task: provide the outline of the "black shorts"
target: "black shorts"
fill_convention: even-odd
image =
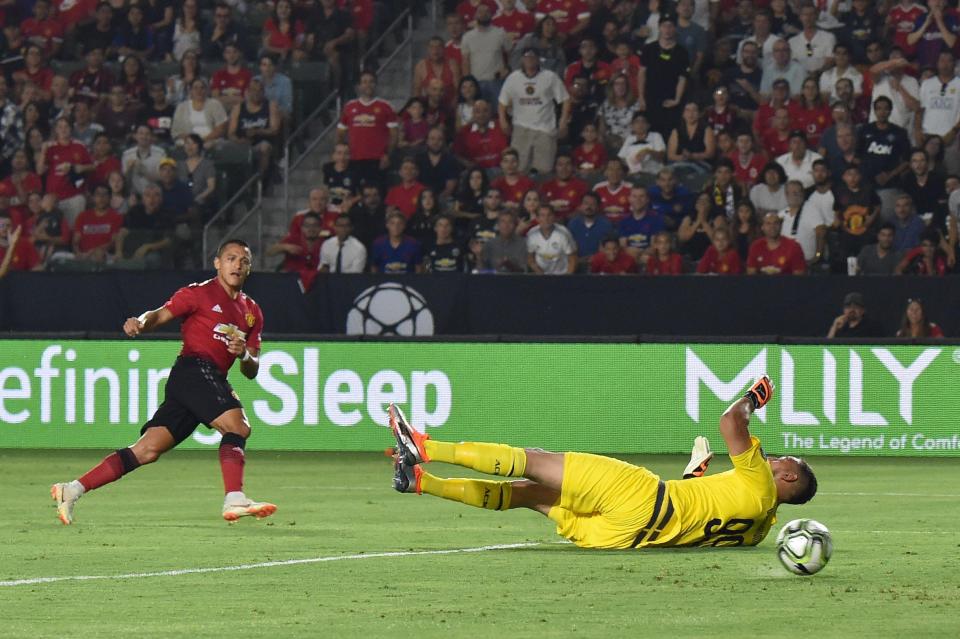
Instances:
[[[151,427],[165,427],[173,436],[177,445],[189,437],[200,423],[209,425],[227,410],[242,407],[238,397],[224,375],[213,362],[198,357],[180,356],[176,361],[166,382],[164,400],[153,416],[140,430],[143,435]]]

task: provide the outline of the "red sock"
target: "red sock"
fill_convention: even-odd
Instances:
[[[225,493],[236,492],[242,491],[245,459],[243,446],[233,441],[227,441],[225,437],[219,448],[219,459],[223,478]]]
[[[114,481],[123,476],[124,472],[123,464],[120,455],[115,452],[103,459],[100,463],[77,480],[84,486],[86,491],[92,490]]]

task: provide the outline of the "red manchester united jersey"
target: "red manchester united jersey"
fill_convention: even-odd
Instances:
[[[76,219],[73,230],[78,238],[78,247],[80,252],[86,252],[99,247],[109,245],[114,239],[116,235],[124,225],[124,217],[112,209],[108,209],[104,215],[98,215],[92,208],[80,213]]]
[[[590,173],[600,171],[606,164],[608,159],[606,151],[603,145],[599,144],[594,144],[592,148],[588,150],[585,145],[578,146],[572,153],[574,163],[580,173]]]
[[[246,89],[253,77],[252,73],[248,69],[241,67],[237,72],[232,73],[225,67],[220,69],[213,74],[210,86],[212,90],[218,91],[222,93],[232,90],[236,91],[241,95],[245,93]]]
[[[572,217],[579,206],[583,197],[589,190],[588,184],[584,181],[577,178],[573,178],[565,182],[555,179],[545,182],[540,189],[543,199],[553,206],[558,217],[562,220]]]
[[[755,269],[761,274],[771,275],[802,274],[806,272],[806,263],[800,246],[797,242],[782,236],[776,249],[771,249],[768,244],[766,238],[759,238],[750,245],[747,264],[749,268]]]
[[[489,122],[485,131],[481,130],[477,123],[462,127],[457,133],[454,145],[454,153],[459,156],[475,163],[482,168],[493,168],[499,166],[502,151],[509,146],[509,141],[500,128],[493,121]]]
[[[616,224],[627,215],[629,208],[630,185],[625,182],[621,182],[615,189],[606,181],[601,181],[595,185],[593,190],[601,200],[601,211],[605,213],[610,221]]]
[[[345,105],[338,127],[348,132],[348,142],[353,160],[378,160],[386,154],[390,136],[389,129],[399,127],[398,119],[390,104],[382,99],[375,98],[368,102],[358,99],[352,100]]]
[[[536,183],[532,180],[524,175],[518,175],[515,183],[510,184],[505,176],[498,177],[491,183],[491,187],[499,190],[501,194],[503,202],[521,205],[526,192],[532,189],[536,189]]]
[[[739,255],[736,250],[731,249],[726,251],[723,255],[719,254],[715,247],[712,244],[707,250],[699,262],[697,268],[697,273],[707,274],[733,275],[742,273],[742,264]]]
[[[75,196],[82,193],[82,179],[72,168],[77,165],[92,165],[93,161],[84,145],[76,140],[66,144],[54,143],[46,149],[45,156],[47,169],[46,178],[46,191],[54,193],[61,200]],[[73,165],[65,171],[60,168],[64,164]]]
[[[533,31],[536,25],[534,14],[515,11],[508,15],[501,12],[494,17],[492,21],[493,25],[500,27],[515,41],[524,35]]]
[[[204,282],[192,284],[178,290],[164,305],[174,316],[184,318],[181,328],[183,343],[181,355],[198,357],[213,361],[226,376],[236,357],[226,347],[233,335],[244,337],[249,348],[256,349],[260,348],[263,315],[255,301],[242,292],[233,300],[217,279],[213,278]]]
[[[576,25],[581,18],[589,17],[590,13],[585,4],[580,0],[540,0],[537,4],[537,14],[538,20],[547,15],[552,16],[557,22],[558,31],[562,33],[569,33]]]

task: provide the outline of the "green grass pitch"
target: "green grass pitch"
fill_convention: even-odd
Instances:
[[[381,454],[249,453],[246,488],[253,498],[275,500],[281,509],[272,519],[228,525],[220,519],[221,485],[215,451],[179,452],[79,501],[74,527],[60,526],[47,491],[51,482],[75,477],[103,456],[99,451],[0,451],[4,501],[0,521],[0,581],[47,577],[104,576],[379,553],[474,548],[488,545],[530,543],[526,547],[478,552],[357,558],[240,570],[119,579],[77,580],[0,587],[0,637],[389,637],[861,637],[960,637],[960,494],[953,459],[812,459],[822,491],[807,507],[781,506],[778,523],[760,547],[717,550],[586,551],[560,542],[550,521],[530,511],[484,512],[428,496],[399,495],[390,488],[392,466]],[[820,520],[833,531],[835,550],[831,563],[819,574],[805,579],[788,574],[777,562],[772,541],[783,522],[803,515]],[[667,477],[677,476],[686,460],[664,456],[627,458]],[[436,466],[438,475],[463,475],[459,468]],[[727,459],[717,459],[710,470],[729,468]]]

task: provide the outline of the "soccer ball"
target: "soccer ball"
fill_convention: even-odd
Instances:
[[[776,540],[777,555],[782,564],[792,573],[803,576],[813,575],[822,569],[828,562],[832,554],[833,545],[830,532],[823,524],[811,519],[797,519],[787,523],[780,531]]]
[[[346,333],[350,335],[390,335],[413,336],[434,335],[434,320],[425,298],[415,289],[396,282],[387,282],[366,289],[357,296],[346,318]]]

